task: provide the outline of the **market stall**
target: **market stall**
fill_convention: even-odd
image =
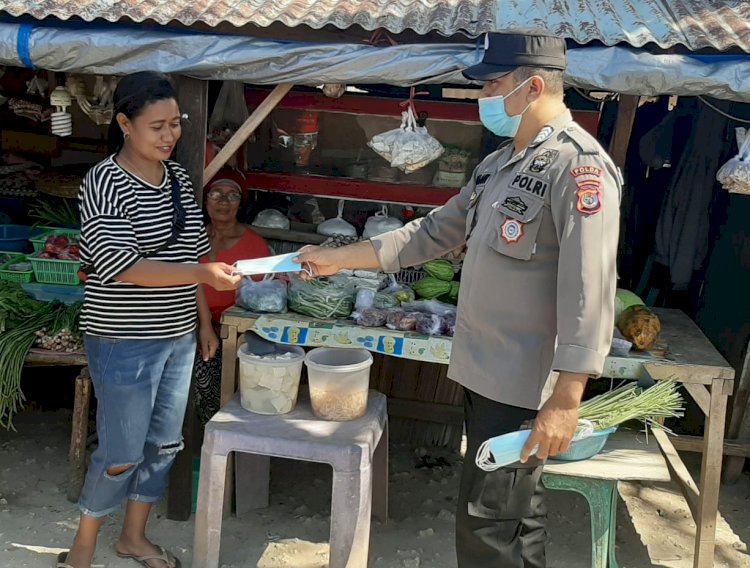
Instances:
[[[683,384],[705,414],[707,427],[702,443],[703,458],[700,482],[696,483],[675,450],[672,437],[659,430],[654,430],[654,435],[662,450],[675,480],[680,484],[698,528],[696,538],[694,566],[713,566],[713,532],[718,511],[718,489],[720,484],[724,423],[728,396],[733,392],[734,370],[715,349],[692,320],[679,310],[655,310],[662,323],[661,342],[653,351],[634,352],[625,356],[610,355],[606,361],[604,377],[612,379],[649,380],[673,380]],[[235,307],[222,314],[222,334],[224,349],[222,384],[222,400],[231,400],[237,388],[237,349],[244,331],[253,331],[272,341],[308,347],[332,346],[339,347],[361,347],[387,356],[448,364],[452,340],[448,337],[432,337],[387,329],[357,326],[351,321],[324,321],[292,314],[270,316],[255,314]],[[439,406],[425,410],[441,420],[462,423],[462,411],[456,408],[452,413]],[[372,377],[374,389],[379,386],[378,377]]]

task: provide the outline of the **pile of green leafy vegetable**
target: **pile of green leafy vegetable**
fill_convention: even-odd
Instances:
[[[31,207],[29,213],[30,217],[36,219],[37,224],[64,227],[80,227],[80,216],[76,199],[56,198],[46,197],[48,198],[39,198]]]
[[[81,303],[69,305],[58,302],[51,303],[38,301],[27,295],[19,284],[0,280],[0,428],[13,429],[12,419],[14,415],[22,409],[25,398],[21,389],[21,375],[24,361],[37,338],[37,331],[45,328],[52,334],[64,329],[69,329],[75,334],[79,334],[78,325]]]

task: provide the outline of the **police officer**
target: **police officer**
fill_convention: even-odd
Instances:
[[[309,264],[317,275],[331,275],[343,268],[381,268],[389,273],[442,256],[462,246],[466,248],[449,376],[464,386],[468,447],[462,474],[456,521],[456,544],[459,568],[492,567],[533,568],[545,566],[546,515],[540,478],[542,461],[567,449],[577,427],[578,410],[587,380],[602,373],[613,331],[620,190],[620,173],[595,139],[574,122],[563,101],[563,71],[567,60],[564,40],[540,35],[488,34],[482,62],[463,71],[467,78],[484,82],[479,103],[480,120],[493,133],[511,139],[479,164],[467,185],[442,207],[405,227],[361,243],[338,249],[305,248],[298,260]],[[487,473],[475,465],[476,451],[484,440],[525,427],[534,427],[519,464]]]

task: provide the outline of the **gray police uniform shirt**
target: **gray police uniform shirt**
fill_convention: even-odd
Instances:
[[[595,139],[574,122],[568,110],[547,124],[527,148],[514,155],[512,142],[489,155],[477,166],[469,183],[443,206],[402,228],[370,239],[385,272],[396,272],[466,246],[458,307],[458,315],[448,376],[469,389],[492,400],[529,409],[539,408],[551,394],[559,371],[601,375],[613,334],[621,177],[618,169]]]

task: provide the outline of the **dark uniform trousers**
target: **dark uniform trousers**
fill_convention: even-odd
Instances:
[[[538,411],[497,403],[465,388],[464,406],[467,441],[467,450],[462,473],[456,518],[456,545],[458,568],[541,568],[545,567],[546,509],[543,501],[542,462],[531,457],[526,464],[517,464],[488,473],[476,466],[475,460],[478,448],[487,439],[517,430],[533,421]]]

